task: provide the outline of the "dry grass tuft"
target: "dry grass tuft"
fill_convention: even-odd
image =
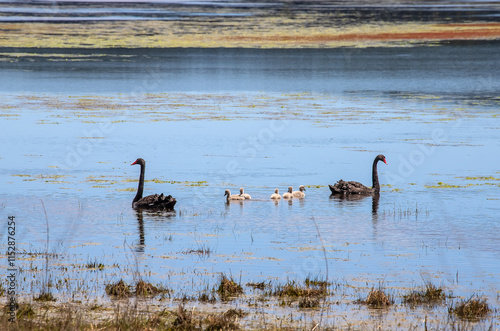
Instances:
[[[470,321],[476,321],[481,319],[491,312],[491,310],[486,300],[487,299],[477,297],[477,295],[473,295],[472,297],[467,300],[463,300],[457,305],[449,308],[449,313],[457,315],[459,318]]]
[[[266,287],[270,287],[270,283],[268,282],[263,281],[258,283],[250,282],[245,285],[254,289],[264,290]]]
[[[155,286],[150,283],[146,283],[145,281],[141,280],[139,280],[136,285],[135,290],[135,294],[138,296],[154,296],[162,292],[159,288]]]
[[[120,279],[120,281],[114,284],[107,284],[105,288],[106,294],[107,294],[116,298],[126,298],[132,295],[131,294],[130,287],[122,280],[124,279]]]
[[[328,283],[323,281],[311,281],[307,278],[305,282],[306,286],[301,286],[294,281],[289,281],[284,285],[277,285],[275,289],[270,294],[278,297],[282,299],[281,304],[284,305],[289,305],[297,299],[299,308],[315,308],[320,306],[320,299],[328,295],[328,291],[327,289]]]
[[[359,302],[367,305],[373,308],[384,308],[389,306],[393,304],[395,302],[394,301],[391,296],[385,293],[382,288],[376,289],[372,288],[372,289],[367,298],[365,301],[360,300]]]
[[[32,305],[29,303],[22,303],[16,306],[17,310],[16,317],[18,319],[27,318],[29,319],[34,317],[35,316],[35,312],[33,309]]]
[[[42,292],[39,296],[34,298],[35,301],[56,301],[56,298],[51,294],[53,293],[47,292]]]
[[[239,324],[237,323],[237,319],[246,316],[248,313],[243,312],[241,309],[230,309],[223,313],[218,314],[210,315],[204,320],[207,325],[206,329],[207,331],[224,330],[239,330],[240,328]]]
[[[206,293],[201,293],[198,297],[198,301],[202,302],[203,303],[212,303],[212,304],[216,302],[216,299],[214,295],[210,295]]]
[[[173,322],[173,330],[201,330],[201,325],[197,324],[193,318],[192,313],[186,310],[182,304],[180,305],[179,305],[175,320]]]
[[[230,300],[237,296],[241,294],[243,294],[243,290],[242,286],[238,284],[234,281],[232,277],[230,279],[228,278],[223,274],[222,273],[220,283],[218,287],[215,292],[219,294],[221,300],[226,301]]]
[[[413,305],[422,304],[436,304],[444,301],[447,298],[442,287],[438,287],[428,282],[425,286],[425,291],[413,291],[409,294],[403,296],[403,303]]]

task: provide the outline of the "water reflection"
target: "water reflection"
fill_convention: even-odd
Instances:
[[[359,201],[364,199],[371,195],[372,198],[372,220],[375,221],[378,219],[377,216],[379,206],[380,194],[366,195],[352,194],[348,195],[331,194],[330,199],[339,202],[337,203],[342,203],[345,201],[353,202],[354,201]]]
[[[139,242],[135,241],[133,246],[135,251],[139,253],[144,253],[145,247],[146,245],[145,240],[145,236],[144,215],[158,221],[163,221],[168,220],[172,217],[176,215],[176,211],[157,211],[138,209],[134,209],[138,223]]]
[[[138,245],[134,245],[134,250],[139,253],[143,253],[144,252],[145,244],[144,224],[143,217],[143,211],[139,209],[140,210],[136,210],[136,215],[138,223],[139,237],[139,243]]]
[[[372,197],[372,221],[374,225],[375,226],[378,222],[378,210],[379,206],[380,194],[374,194]]]

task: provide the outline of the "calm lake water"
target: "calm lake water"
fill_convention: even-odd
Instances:
[[[420,285],[428,279],[464,298],[475,293],[486,296],[493,307],[499,308],[500,250],[500,185],[499,48],[498,42],[430,47],[305,50],[186,49],[148,50],[2,50],[0,65],[0,142],[0,215],[4,221],[1,246],[6,247],[6,216],[15,215],[17,250],[29,253],[44,252],[49,225],[49,251],[60,255],[49,263],[54,279],[64,274],[75,278],[131,281],[137,270],[153,283],[160,282],[180,293],[193,293],[216,283],[219,273],[231,274],[243,282],[269,280],[284,282],[317,276],[368,289],[381,283],[395,291]],[[382,152],[389,165],[378,164],[382,191],[378,202],[369,197],[355,201],[332,199],[327,185],[340,179],[355,180],[371,186],[371,161]],[[140,168],[129,165],[139,157],[146,159],[146,194],[165,193],[177,198],[176,212],[168,214],[138,213],[131,209]],[[274,203],[268,199],[276,187],[283,193],[290,186],[306,185],[306,199]],[[242,185],[254,200],[226,205],[223,194],[228,187],[234,194]],[[44,268],[46,258],[20,254],[18,263],[25,271]],[[88,275],[78,267],[96,259],[107,267],[101,274]],[[27,295],[39,286],[28,281],[20,286]],[[201,256],[188,251],[208,248],[212,253]],[[90,290],[102,297],[103,287]],[[349,293],[354,300],[360,293]]]

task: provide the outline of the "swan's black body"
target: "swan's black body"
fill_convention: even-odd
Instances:
[[[372,170],[372,187],[367,187],[360,183],[355,181],[343,181],[342,179],[333,185],[329,185],[330,190],[332,195],[339,195],[343,196],[352,195],[366,195],[379,194],[380,190],[380,186],[378,178],[377,165],[378,161],[382,161],[387,164],[385,156],[380,154],[374,160]]]
[[[135,209],[142,209],[165,210],[173,210],[176,203],[176,200],[171,195],[165,196],[161,193],[160,195],[156,194],[143,197],[144,181],[145,166],[145,162],[142,158],[138,158],[132,165],[139,164],[141,167],[139,182],[137,193],[132,203],[132,207]]]

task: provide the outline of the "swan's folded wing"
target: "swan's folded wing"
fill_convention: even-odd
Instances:
[[[330,191],[331,189],[332,194],[365,194],[371,189],[358,182],[354,181],[347,181],[339,180],[338,182],[333,185],[329,185]]]
[[[176,204],[176,200],[170,195],[166,196],[162,194],[161,195],[156,194],[150,195],[142,198],[134,204],[136,208],[153,209],[172,210],[175,204]]]
[[[345,187],[346,185],[347,191],[351,194],[361,194],[366,193],[369,188],[358,182],[352,181],[348,181],[350,182],[346,182]]]

